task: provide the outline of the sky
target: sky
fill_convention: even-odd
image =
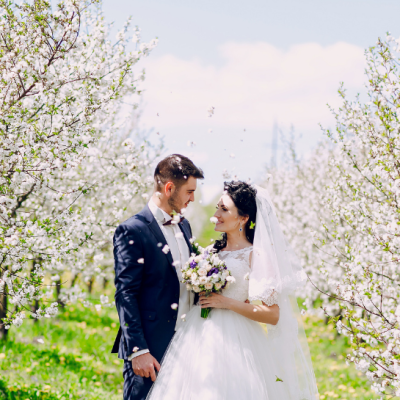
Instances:
[[[205,172],[205,179],[201,186],[203,202],[207,203],[222,191],[223,171],[244,180],[258,181],[264,176],[266,166],[271,165],[273,156],[272,145],[274,125],[287,136],[292,126],[298,137],[297,150],[304,157],[324,136],[321,127],[334,128],[334,119],[327,105],[337,108],[341,105],[337,92],[340,82],[344,82],[350,97],[364,90],[365,49],[372,45],[388,31],[395,37],[400,37],[400,2],[390,0],[334,0],[282,0],[278,1],[260,0],[163,0],[103,0],[103,7],[107,21],[115,21],[115,26],[119,28],[130,14],[133,18],[133,23],[141,28],[143,42],[158,37],[158,46],[148,57],[140,61],[140,67],[146,70],[140,125],[142,129],[150,131],[150,140],[156,141],[163,136],[165,144],[165,154],[178,153],[191,157]],[[277,164],[283,168],[280,152],[284,145],[278,141]],[[207,110],[214,106],[214,113],[210,118]]]

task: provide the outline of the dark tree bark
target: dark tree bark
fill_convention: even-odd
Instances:
[[[94,280],[93,276],[88,282],[87,284],[88,286],[88,293],[91,294],[93,289]]]
[[[2,322],[7,315],[7,307],[8,303],[6,294],[3,292],[6,290],[6,286],[4,286],[3,290],[0,294],[0,340],[6,341],[8,336],[8,331],[9,330],[5,329],[5,324]]]

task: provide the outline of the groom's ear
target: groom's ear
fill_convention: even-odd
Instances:
[[[165,193],[167,197],[170,197],[172,194],[174,190],[175,186],[173,182],[169,181],[165,184],[164,189]]]

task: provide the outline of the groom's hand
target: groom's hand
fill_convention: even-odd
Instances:
[[[156,379],[156,374],[155,369],[160,372],[160,365],[156,359],[149,353],[147,353],[136,357],[132,360],[132,364],[133,370],[135,374],[145,378],[151,377],[153,383]]]

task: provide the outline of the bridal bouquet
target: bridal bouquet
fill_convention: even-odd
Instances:
[[[214,292],[219,293],[229,284],[235,280],[223,261],[219,259],[218,255],[200,247],[196,245],[195,250],[197,254],[192,254],[188,261],[182,269],[182,282],[186,284],[187,289],[196,292],[194,293],[206,292],[206,296]],[[201,318],[207,318],[212,308],[201,308]]]

